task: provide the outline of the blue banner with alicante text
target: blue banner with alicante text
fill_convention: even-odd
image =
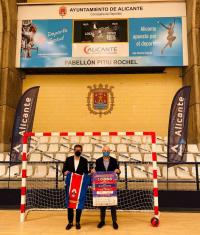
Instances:
[[[188,124],[189,114],[189,109],[190,97],[191,87],[190,86],[186,86],[177,91],[172,102],[169,120],[168,135],[168,144],[167,148],[168,166],[172,166],[181,162],[185,162],[186,160],[186,156],[185,151],[186,153],[187,139]]]
[[[20,154],[22,150],[22,139],[25,132],[31,132],[33,124],[36,106],[39,89],[39,85],[31,88],[24,92],[24,93],[20,99],[16,110],[13,128],[11,144],[10,158],[10,162],[16,162],[21,161],[20,156]]]

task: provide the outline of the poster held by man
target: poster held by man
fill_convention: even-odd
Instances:
[[[115,172],[111,171],[112,172],[106,171],[108,172],[101,171],[103,172],[98,172],[93,174],[92,179],[93,199],[93,206],[116,206],[117,204],[117,176]]]

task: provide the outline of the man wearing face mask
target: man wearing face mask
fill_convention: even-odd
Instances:
[[[65,162],[63,167],[63,171],[62,171],[65,176],[70,172],[76,173],[82,175],[85,173],[86,174],[88,174],[88,160],[81,156],[82,150],[82,146],[80,145],[75,145],[74,148],[74,156],[68,157]],[[72,208],[68,208],[68,225],[66,226],[66,230],[72,229],[73,223],[74,212]],[[81,228],[80,223],[80,221],[82,210],[78,209],[76,209],[76,229],[80,229]]]
[[[95,169],[92,169],[91,173],[95,173],[97,171],[113,171],[117,174],[120,174],[120,171],[118,163],[116,159],[110,156],[110,152],[111,152],[110,148],[107,146],[106,146],[102,149],[103,157],[100,158],[96,160],[96,165]],[[100,207],[100,222],[97,226],[98,228],[102,228],[105,224],[106,207],[105,206],[101,206],[103,207]],[[111,206],[111,214],[113,223],[113,227],[114,229],[118,229],[117,219],[116,210],[116,206]]]

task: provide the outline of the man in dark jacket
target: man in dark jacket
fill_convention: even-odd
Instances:
[[[81,156],[82,150],[82,146],[80,145],[75,145],[74,148],[74,156],[68,157],[65,162],[63,168],[63,173],[65,176],[70,172],[76,173],[82,175],[83,173],[88,174],[88,160]],[[72,229],[73,223],[74,212],[72,208],[68,208],[68,225],[66,226],[66,230]],[[76,229],[80,229],[81,228],[80,223],[80,221],[82,210],[78,209],[76,209]]]
[[[110,148],[107,146],[105,146],[102,151],[104,156],[96,160],[96,167],[90,172],[94,173],[97,171],[113,171],[118,174],[120,174],[119,166],[117,160],[114,158],[110,156]],[[97,226],[98,228],[102,228],[105,224],[106,207],[105,206],[101,206],[103,207],[100,207],[100,222]],[[111,212],[113,224],[113,228],[116,229],[118,229],[117,219],[116,210],[116,206],[111,206]]]

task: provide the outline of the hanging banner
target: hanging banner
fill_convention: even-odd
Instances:
[[[123,4],[95,4],[37,5],[23,5],[18,7],[18,23],[17,46],[17,54],[16,67],[23,68],[82,67],[133,67],[156,66],[185,66],[188,64],[186,19],[186,10],[185,3],[127,3]]]
[[[13,130],[12,135],[11,148],[10,157],[10,161],[13,162],[21,161],[20,156],[20,154],[22,150],[22,139],[25,132],[31,132],[32,130],[33,123],[34,119],[35,111],[37,100],[39,90],[39,86],[37,86],[31,88],[24,92],[18,104],[15,115]]]
[[[186,155],[184,154],[186,150],[187,142],[187,135],[188,125],[189,111],[190,95],[191,87],[189,86],[185,86],[178,91],[175,96],[172,103],[171,108],[169,121],[168,138],[168,146],[167,150],[168,162],[173,164],[169,164],[169,166],[172,166],[181,162],[185,162],[186,160]]]
[[[117,176],[115,172],[108,172],[102,171],[104,172],[97,172],[92,175],[92,181],[93,201],[93,206],[112,206],[117,205]]]
[[[67,174],[65,184],[66,182],[66,207],[68,208],[79,209],[83,209],[84,207],[87,190],[88,187],[90,183],[90,176],[85,174],[81,175],[75,173],[71,173],[71,172]]]

